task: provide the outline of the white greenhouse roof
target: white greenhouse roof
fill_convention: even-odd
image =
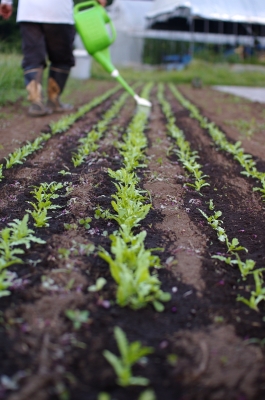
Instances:
[[[154,0],[151,9],[146,16],[150,21],[162,21],[176,15],[182,15],[199,17],[208,19],[238,22],[252,23],[265,24],[265,0],[188,0]]]
[[[136,31],[140,31],[144,30],[147,24],[146,15],[151,9],[153,4],[153,0],[114,0],[111,6],[108,7],[108,12],[117,30],[122,31],[131,32]]]

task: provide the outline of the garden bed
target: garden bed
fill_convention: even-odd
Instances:
[[[20,145],[43,132],[53,133],[38,150],[25,158],[20,165],[7,169],[3,158],[3,178],[1,182],[0,229],[4,229],[15,219],[21,220],[29,209],[29,226],[43,243],[32,243],[20,257],[24,264],[15,263],[7,269],[14,274],[9,296],[0,297],[1,320],[0,331],[0,399],[21,400],[105,400],[209,400],[263,400],[265,396],[264,332],[265,322],[264,299],[258,303],[258,312],[238,299],[238,295],[248,300],[255,289],[253,270],[265,268],[265,219],[262,192],[253,188],[263,186],[255,179],[242,174],[242,167],[231,154],[219,149],[208,133],[178,100],[169,86],[149,88],[153,106],[148,118],[142,117],[143,130],[147,138],[147,146],[142,148],[146,156],[134,170],[138,177],[137,188],[143,191],[143,206],[153,205],[145,216],[131,231],[136,235],[146,232],[145,249],[155,249],[152,254],[160,258],[163,268],[150,267],[151,275],[157,277],[162,292],[171,294],[170,301],[162,301],[165,310],[157,311],[156,299],[148,300],[145,307],[133,309],[129,299],[126,307],[120,307],[116,300],[117,286],[108,264],[98,254],[104,250],[110,253],[111,235],[120,228],[114,218],[106,218],[106,211],[114,212],[111,203],[117,190],[108,170],[118,171],[124,164],[120,145],[130,130],[128,126],[137,115],[133,99],[123,98],[116,109],[112,108],[122,95],[121,91],[116,92],[72,122],[64,132],[51,131],[49,119],[35,121],[33,137],[29,137],[25,128],[29,122],[25,119],[20,125]],[[252,155],[258,171],[265,172],[264,132],[264,112],[262,106],[208,89],[194,89],[181,85],[180,92],[198,107],[200,114],[217,125],[231,143],[241,140],[246,154]],[[143,394],[147,388],[137,385],[119,386],[114,370],[102,353],[107,350],[119,356],[113,329],[118,326],[123,330],[129,342],[138,341],[154,350],[138,361],[132,369],[134,376],[148,378],[151,392]],[[170,104],[175,126],[181,129],[192,150],[198,152],[197,160],[208,184],[195,191],[193,174],[185,169],[178,156],[176,141],[169,133],[168,119],[158,93]],[[47,226],[35,227],[32,216],[33,188],[51,182],[62,183],[53,202],[58,208],[48,210]],[[248,250],[228,251],[225,244],[200,211],[207,215],[214,214],[209,208],[210,200],[221,214],[219,224],[229,239],[237,238],[240,245]],[[96,144],[78,166],[74,166],[72,158],[82,143],[78,139],[89,137],[92,130],[101,133]],[[238,266],[211,256],[216,256],[255,261],[255,267],[243,278]],[[76,329],[66,310],[88,311]],[[14,143],[9,145],[6,136],[2,157],[14,149]],[[100,277],[107,282],[99,291],[91,291]],[[102,85],[97,91],[102,94],[110,86]],[[97,123],[108,119],[104,129]],[[258,278],[263,283],[261,270]],[[18,105],[17,114],[23,109]]]

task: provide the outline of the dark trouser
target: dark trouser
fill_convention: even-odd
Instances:
[[[46,67],[46,61],[47,55],[50,62],[50,68],[49,77],[54,79],[62,92],[68,76],[70,69],[75,64],[72,51],[75,32],[74,26],[69,24],[52,24],[42,23],[20,22],[20,28],[22,39],[22,47],[23,55],[22,68],[24,69],[26,86],[38,76],[38,71]]]

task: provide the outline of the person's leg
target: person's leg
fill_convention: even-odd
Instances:
[[[23,56],[22,67],[24,71],[25,86],[28,92],[28,98],[31,103],[28,111],[30,116],[41,116],[47,114],[48,109],[44,105],[42,95],[42,81],[43,69],[45,68],[46,64],[45,60],[46,52],[45,42],[41,24],[22,22],[20,25],[20,30],[22,38],[22,46]]]
[[[73,26],[68,24],[44,24],[45,40],[49,59],[51,63],[49,71],[48,86],[48,106],[52,108],[53,111],[58,112],[68,111],[74,108],[70,105],[62,104],[60,101],[60,96],[64,88],[70,72],[71,67],[74,65],[73,49],[73,45],[75,30]]]

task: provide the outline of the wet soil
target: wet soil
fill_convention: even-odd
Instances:
[[[111,123],[97,151],[90,155],[82,166],[74,168],[70,160],[78,142],[109,107],[119,94],[115,95],[74,124],[67,133],[55,135],[45,146],[22,165],[7,172],[6,177],[1,183],[0,228],[4,228],[13,218],[22,218],[32,199],[31,186],[54,181],[72,183],[72,190],[66,197],[63,189],[55,202],[61,207],[50,214],[49,227],[36,229],[36,235],[46,241],[46,245],[35,245],[23,255],[24,264],[12,266],[10,270],[16,272],[19,278],[13,288],[11,296],[0,298],[1,321],[0,332],[0,399],[21,400],[54,400],[58,399],[97,400],[100,392],[108,392],[113,400],[137,400],[144,389],[138,386],[123,388],[117,385],[114,371],[102,355],[105,349],[119,355],[113,334],[113,328],[120,325],[130,342],[136,340],[154,348],[154,353],[133,367],[134,375],[148,378],[158,400],[263,400],[265,396],[265,370],[263,342],[265,322],[265,308],[262,302],[258,313],[236,300],[238,294],[248,297],[254,286],[252,277],[243,282],[238,270],[211,258],[214,254],[225,252],[225,248],[205,221],[198,209],[208,212],[209,199],[213,199],[217,209],[221,210],[225,228],[229,237],[236,237],[248,250],[246,257],[256,261],[257,268],[263,268],[265,261],[265,226],[264,203],[258,193],[252,191],[254,183],[240,175],[240,167],[228,156],[216,150],[209,136],[166,89],[166,97],[172,105],[178,126],[183,130],[193,149],[197,150],[210,186],[202,189],[201,194],[184,186],[189,179],[173,151],[175,144],[167,134],[166,123],[156,97],[156,87],[152,92],[153,106],[146,131],[148,139],[146,167],[138,171],[143,189],[150,191],[153,207],[140,227],[147,231],[146,248],[164,248],[154,253],[160,256],[164,268],[157,271],[164,291],[171,292],[172,298],[165,306],[165,312],[157,313],[151,306],[137,311],[118,307],[115,302],[116,285],[110,274],[108,266],[97,254],[99,248],[111,249],[108,235],[117,229],[116,222],[94,218],[96,208],[111,209],[111,196],[116,190],[107,172],[108,168],[117,169],[123,164],[114,143],[120,140],[135,112],[134,101],[129,100],[116,118]],[[232,97],[206,89],[194,91],[187,87],[181,87],[182,92],[199,106],[202,113],[222,127],[230,140],[238,140],[240,133],[223,121],[233,119],[246,119],[245,100],[232,101]],[[256,157],[261,167],[265,165],[265,153],[260,150],[261,132],[257,132],[249,139],[244,138],[244,149]],[[89,319],[77,331],[65,314],[68,309],[89,310]],[[247,103],[248,113],[262,123],[262,109],[251,103]],[[108,282],[99,293],[86,290],[100,277],[104,277]],[[80,225],[79,220],[85,217],[93,219],[87,229]],[[27,140],[26,128],[21,123],[21,142]],[[69,171],[72,175],[57,174],[63,169]],[[222,114],[218,115],[217,102],[222,108]],[[103,86],[97,89],[102,94]],[[42,125],[35,130],[42,131]]]

